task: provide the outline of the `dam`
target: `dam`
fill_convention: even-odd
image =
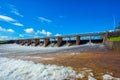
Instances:
[[[48,46],[55,47],[68,46],[77,45],[89,43],[104,43],[104,42],[106,38],[106,33],[104,32],[100,32],[102,33],[94,33],[80,34],[69,35],[61,36],[56,36],[48,37],[36,38],[22,39],[16,40],[12,40],[12,42],[23,45],[30,46],[30,45],[33,46],[39,46],[50,47]]]
[[[100,43],[105,44],[105,42],[106,42],[108,38],[113,37],[115,37],[120,36],[120,31],[116,31],[110,32],[106,31],[108,32],[101,32],[93,33],[79,34],[67,35],[63,36],[59,36],[43,37],[35,38],[23,39],[9,40],[8,43],[14,43],[22,45],[31,46],[38,46],[51,47],[55,47],[68,46],[72,46],[84,44],[89,43]]]
[[[43,37],[35,38],[23,39],[9,40],[9,42],[10,42],[22,45],[31,46],[37,46],[52,47],[56,47],[67,46],[71,46],[84,44],[89,43],[102,43],[104,44],[107,39],[111,37],[115,37],[120,35],[120,31],[115,31],[111,32],[101,32],[93,33],[79,34],[70,35],[60,36]]]

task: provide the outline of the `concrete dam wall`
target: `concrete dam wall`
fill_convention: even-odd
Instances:
[[[113,37],[120,36],[120,31],[116,31],[112,32],[102,32],[94,33],[80,34],[71,35],[61,36],[57,36],[47,37],[37,38],[23,39],[14,40],[10,40],[9,43],[14,43],[22,45],[31,46],[42,46],[47,47],[49,46],[54,47],[58,46],[58,47],[62,46],[66,46],[79,45],[89,43],[101,43],[105,44],[108,38]]]

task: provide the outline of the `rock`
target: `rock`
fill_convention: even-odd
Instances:
[[[94,77],[88,76],[88,80],[96,80]]]
[[[82,68],[83,71],[88,72],[92,72],[94,70],[87,68]]]
[[[92,72],[88,74],[91,76],[94,76]]]
[[[76,75],[77,80],[78,79],[81,79],[85,77],[85,75],[84,74],[80,74],[80,73]]]
[[[113,80],[114,78],[110,75],[107,74],[103,75],[103,80]]]

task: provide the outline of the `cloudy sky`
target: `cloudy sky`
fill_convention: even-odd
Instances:
[[[120,20],[120,0],[0,0],[0,40],[9,39],[29,38],[40,37],[51,36],[55,36],[64,35],[81,33],[94,32],[99,32],[104,31],[113,30],[115,25],[117,25]]]

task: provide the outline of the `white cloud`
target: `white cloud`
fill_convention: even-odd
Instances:
[[[52,22],[52,20],[42,17],[39,17],[37,18],[43,22]]]
[[[10,17],[2,15],[0,15],[0,20],[3,20],[9,22],[16,22],[16,20]]]
[[[28,33],[33,33],[35,35],[31,35],[29,36],[34,36],[35,37],[39,35],[37,34],[42,34],[48,36],[50,36],[52,33],[43,29],[44,30],[39,31],[41,30],[34,31],[34,29],[32,28],[31,28],[24,29],[24,31],[29,34],[25,34],[28,36],[30,34]]]
[[[11,4],[9,4],[9,8],[11,9],[11,13],[12,13],[18,16],[23,17],[25,17],[23,15],[18,12],[20,11],[16,8],[17,7]]]
[[[35,31],[35,35],[38,35],[40,32],[38,29],[36,33]]]
[[[57,33],[55,36],[60,36],[62,35]]]
[[[28,28],[23,30],[27,33],[34,33],[34,29],[32,28]]]
[[[16,20],[10,17],[4,15],[0,15],[0,20],[1,20],[12,23],[13,25],[20,26],[24,26],[24,25],[20,23]]]
[[[46,35],[49,36],[53,33],[50,32],[47,32]]]
[[[13,23],[14,25],[19,26],[25,26],[23,24],[19,23]]]
[[[24,37],[24,35],[20,34],[19,33],[19,37]]]
[[[8,38],[8,36],[0,36],[0,40],[7,40]]]
[[[34,38],[39,38],[39,36],[34,36]]]
[[[0,31],[4,31],[3,32],[7,30],[5,29],[0,26]]]
[[[13,33],[15,31],[13,29],[9,29],[6,31]]]
[[[25,17],[19,13],[18,10],[14,9],[16,10],[10,11],[13,13],[18,16],[23,17]]]
[[[2,28],[0,25],[0,31],[13,33],[15,31],[12,29],[8,29]]]
[[[42,30],[41,32],[40,30],[40,34],[42,34],[46,35],[47,32],[44,30]]]
[[[50,32],[47,32],[47,31],[43,29],[44,30],[40,31],[40,34],[47,35],[45,36],[49,36],[53,33]]]
[[[1,35],[0,38],[0,40],[11,40],[18,39],[16,37],[12,37],[6,36]]]

